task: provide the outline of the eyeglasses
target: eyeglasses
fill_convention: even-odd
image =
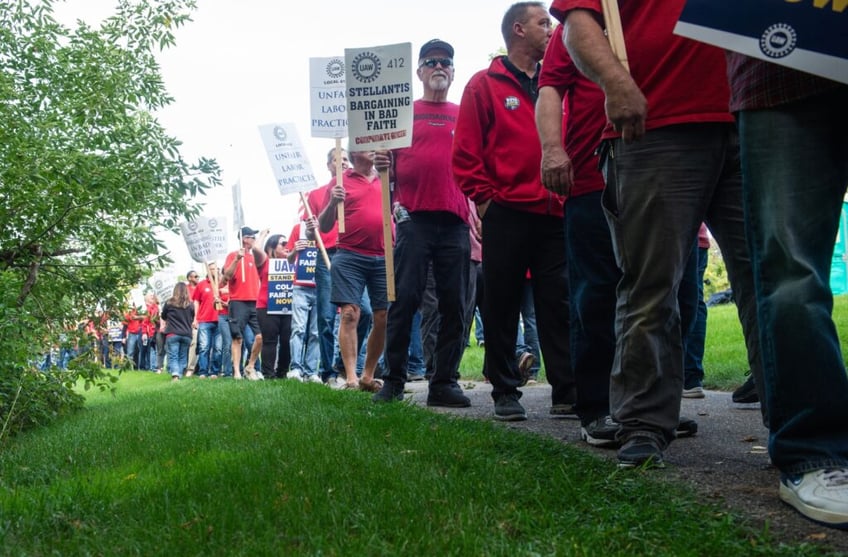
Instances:
[[[429,68],[434,68],[438,65],[440,65],[444,68],[448,68],[453,66],[453,60],[450,58],[427,58],[422,60],[419,67],[425,66]]]

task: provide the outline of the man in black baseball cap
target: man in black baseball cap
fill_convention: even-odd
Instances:
[[[259,231],[251,228],[247,226],[243,226],[241,229],[241,236],[242,238],[247,237],[255,238]]]
[[[454,49],[450,44],[440,39],[433,39],[423,44],[419,53],[419,59],[424,58],[432,51],[441,50],[445,52],[449,58],[454,58]]]

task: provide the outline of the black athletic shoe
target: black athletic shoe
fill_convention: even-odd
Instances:
[[[735,390],[732,394],[732,401],[735,403],[755,403],[759,402],[759,398],[753,374],[748,370],[748,377],[744,384]]]
[[[379,391],[372,396],[372,401],[376,403],[387,402],[402,401],[404,397],[404,387],[400,384],[389,381],[384,381],[383,385]]]
[[[469,398],[464,395],[458,384],[451,384],[450,385],[435,387],[431,386],[428,393],[427,402],[427,406],[458,408],[462,408],[471,406],[471,402]]]
[[[519,401],[519,393],[508,393],[500,396],[495,402],[494,414],[495,420],[506,421],[522,421],[527,419],[526,411]]]
[[[629,438],[618,451],[619,468],[664,468],[663,454],[658,443],[653,437],[638,434]]]

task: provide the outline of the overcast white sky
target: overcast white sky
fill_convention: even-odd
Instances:
[[[324,167],[325,153],[334,146],[334,140],[310,138],[309,101],[309,57],[344,55],[344,49],[411,42],[415,57],[422,43],[438,37],[454,45],[456,77],[448,99],[458,103],[465,84],[472,74],[488,65],[489,56],[503,45],[499,23],[512,0],[431,0],[424,2],[381,0],[302,2],[291,0],[199,0],[193,22],[177,31],[177,45],[159,56],[166,87],[176,102],[158,116],[171,134],[184,142],[182,153],[190,161],[200,156],[215,157],[222,167],[225,186],[211,196],[208,216],[224,214],[231,223],[232,216],[230,184],[241,181],[246,225],[288,234],[296,219],[298,195],[279,195],[257,127],[270,122],[294,122],[321,185],[330,179]],[[66,0],[55,3],[57,17],[68,25],[78,18],[95,23],[114,10],[115,0]],[[169,239],[179,268],[192,265],[181,238]],[[422,94],[416,76],[415,98]]]

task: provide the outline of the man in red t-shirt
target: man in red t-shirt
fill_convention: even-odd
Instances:
[[[375,392],[381,385],[374,377],[376,366],[385,344],[386,309],[388,304],[385,268],[385,249],[383,245],[382,196],[380,178],[375,169],[375,160],[383,169],[389,166],[389,156],[384,154],[377,155],[374,151],[352,152],[353,168],[346,171],[341,184],[334,184],[328,192],[324,208],[319,217],[320,232],[328,232],[336,224],[338,204],[344,200],[345,232],[339,234],[336,253],[333,258],[331,269],[331,301],[340,308],[339,345],[345,370],[345,388],[359,388]],[[360,301],[367,286],[373,314],[373,326],[367,342],[365,363],[361,380],[357,380],[356,366],[357,354],[357,326],[360,316]]]
[[[218,272],[216,263],[212,262],[207,265],[207,273],[206,278],[198,283],[192,295],[195,311],[194,328],[197,332],[198,356],[198,369],[197,374],[199,378],[217,378],[221,369],[221,350],[220,343],[216,340],[220,334],[218,330],[218,310],[216,306],[216,288],[212,280],[217,280]]]
[[[262,337],[256,310],[256,304],[260,283],[256,262],[257,258],[261,262],[265,257],[261,244],[256,242],[257,230],[244,226],[240,231],[242,248],[228,254],[225,260],[222,283],[228,283],[229,295],[228,313],[232,340],[231,356],[233,363],[233,378],[242,379],[241,368],[243,333],[245,327],[250,327],[256,336],[244,371],[249,379],[260,379],[255,369],[255,363],[261,351],[262,345]]]
[[[620,467],[662,466],[663,451],[676,436],[683,386],[683,348],[677,291],[702,221],[707,223],[721,246],[737,302],[752,369],[760,369],[751,269],[745,238],[738,142],[732,117],[728,111],[729,96],[723,51],[672,34],[686,0],[650,0],[621,3],[621,20],[629,58],[630,72],[616,58],[605,35],[600,0],[554,0],[550,12],[564,24],[565,43],[577,67],[593,81],[603,85],[608,123],[603,133],[600,154],[607,181],[602,200],[622,278],[618,282],[615,332],[617,343],[610,384],[610,407],[613,419],[620,424],[618,458]]]

